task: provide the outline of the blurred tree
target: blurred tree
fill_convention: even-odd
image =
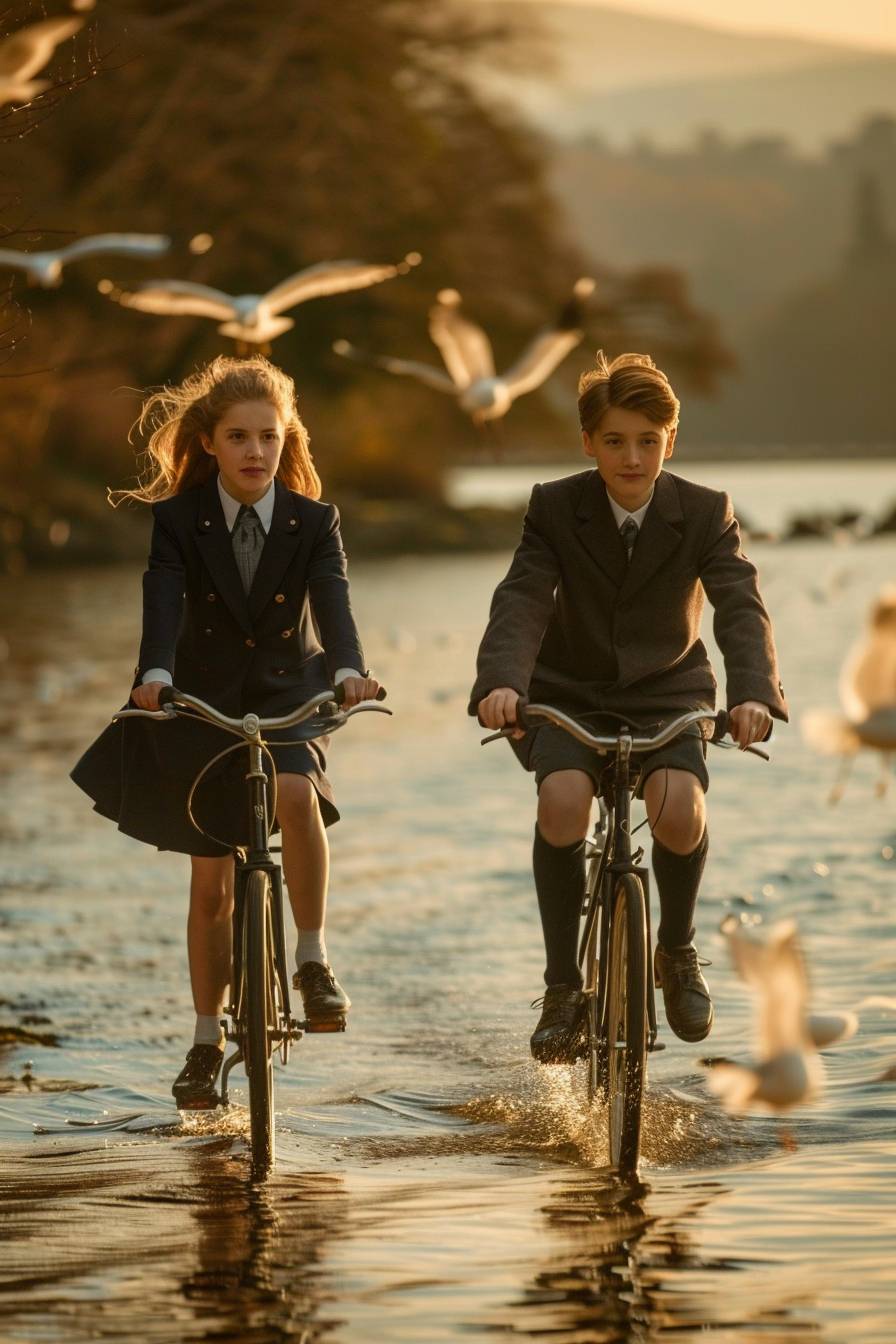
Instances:
[[[207,319],[159,318],[116,306],[96,290],[103,280],[129,287],[143,279],[187,278],[235,293],[261,292],[309,262],[345,257],[391,262],[416,249],[425,259],[410,275],[369,290],[311,302],[295,311],[296,327],[277,341],[273,357],[295,377],[327,492],[440,497],[444,463],[477,446],[475,431],[448,400],[349,366],[330,353],[334,338],[429,359],[426,313],[437,289],[456,285],[493,338],[498,367],[508,364],[535,327],[550,319],[585,265],[568,237],[544,178],[542,144],[467,82],[469,63],[522,58],[502,24],[463,0],[252,0],[122,0],[96,9],[94,44],[104,54],[102,79],[84,87],[28,143],[29,242],[115,229],[170,232],[176,243],[169,257],[137,267],[112,259],[82,262],[54,292],[26,291],[33,324],[26,366],[50,371],[21,381],[0,409],[0,467],[9,497],[24,501],[67,477],[122,485],[134,472],[127,436],[144,387],[176,379],[230,345]],[[721,365],[713,330],[690,308],[681,276],[623,281],[607,270],[611,284],[588,344],[624,345],[655,335],[698,383]],[[572,439],[573,361],[560,378],[568,393],[561,412],[550,388],[508,417],[507,450]],[[657,319],[652,329],[643,326],[645,304]],[[205,233],[213,245],[189,246]],[[6,176],[16,171],[7,148]]]

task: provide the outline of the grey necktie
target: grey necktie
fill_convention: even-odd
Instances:
[[[628,562],[631,563],[632,555],[639,531],[638,525],[630,515],[624,521],[619,530],[626,552]]]
[[[265,533],[259,517],[252,506],[241,505],[231,536],[234,554],[244,590],[248,595],[257,568],[265,540]]]

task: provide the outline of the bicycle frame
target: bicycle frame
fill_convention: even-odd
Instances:
[[[234,850],[235,880],[232,949],[233,979],[229,1012],[232,1021],[239,1020],[243,989],[242,955],[245,896],[249,874],[257,869],[266,872],[270,879],[274,966],[280,990],[282,1019],[272,1037],[280,1040],[283,1051],[291,1041],[301,1039],[301,1026],[292,1019],[289,992],[289,978],[286,960],[282,894],[282,875],[269,847],[269,817],[266,773],[263,767],[262,742],[249,740],[246,744],[249,756],[247,773],[250,841],[248,848]],[[244,1060],[242,1044],[234,1030],[225,1030],[226,1038],[236,1044],[239,1049],[223,1064],[220,1089],[222,1105],[228,1105],[228,1080],[231,1069]]]
[[[584,921],[579,946],[579,964],[584,970],[588,946],[593,935],[595,922],[599,918],[596,994],[600,1021],[604,1019],[606,1007],[606,968],[608,964],[609,914],[615,878],[627,873],[638,876],[644,892],[648,958],[652,944],[650,905],[649,869],[640,863],[643,853],[641,848],[631,853],[631,772],[632,738],[628,727],[622,726],[619,730],[611,782],[604,784],[598,796],[599,815],[594,828],[592,840],[593,850],[600,849],[600,859],[593,889],[588,894],[588,903],[583,911]],[[648,1052],[657,1048],[658,1031],[653,976],[647,975]]]

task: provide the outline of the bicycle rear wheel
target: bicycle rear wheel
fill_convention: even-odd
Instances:
[[[252,1158],[253,1169],[264,1172],[273,1165],[274,1157],[272,1033],[277,1027],[275,1011],[274,979],[271,927],[271,883],[267,872],[256,870],[249,874],[246,886],[243,927],[244,931],[245,1025],[244,1058],[248,1083]]]
[[[637,1172],[640,1145],[642,1098],[646,1069],[646,913],[643,885],[636,875],[628,873],[621,875],[614,886],[609,936],[605,1025],[608,1056],[608,1075],[607,1090],[610,1160],[623,1176]]]

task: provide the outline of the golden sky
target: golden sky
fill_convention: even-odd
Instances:
[[[737,28],[781,34],[786,33],[816,38],[850,42],[882,49],[896,50],[896,0],[801,0],[721,0],[639,0],[605,0],[613,8],[656,14],[668,18],[692,19],[718,27]],[[604,0],[572,0],[580,4],[599,4]],[[547,4],[554,0],[541,0]]]

